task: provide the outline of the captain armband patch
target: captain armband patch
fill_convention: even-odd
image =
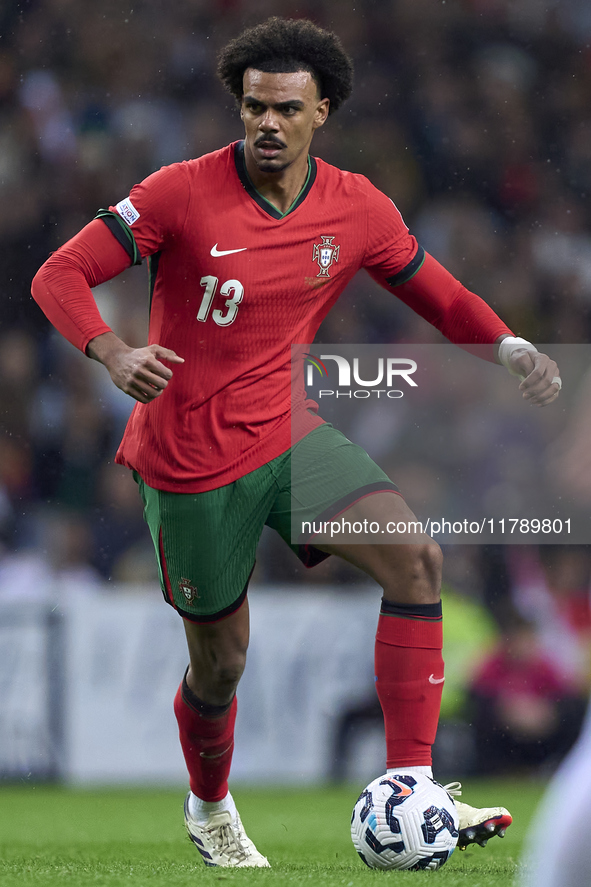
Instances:
[[[117,203],[115,208],[119,214],[128,225],[131,226],[140,218],[140,214],[136,209],[130,199],[127,198]]]

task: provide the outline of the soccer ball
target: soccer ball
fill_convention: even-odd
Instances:
[[[455,849],[458,839],[458,814],[453,801],[443,787],[426,776],[400,773],[381,776],[370,783],[360,795],[354,807],[351,822],[351,835],[354,846],[364,863],[371,868],[408,870],[413,869],[437,869],[447,861]]]

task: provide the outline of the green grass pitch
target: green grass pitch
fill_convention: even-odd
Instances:
[[[249,885],[318,885],[322,887],[357,887],[390,881],[403,884],[434,879],[439,887],[509,887],[518,867],[525,830],[542,792],[542,785],[530,781],[472,782],[465,784],[463,798],[474,805],[503,804],[513,812],[514,824],[503,841],[495,837],[485,849],[475,846],[462,853],[456,851],[444,868],[436,872],[382,872],[366,869],[353,850],[349,835],[349,816],[361,786],[250,790],[240,789],[233,791],[248,833],[272,864],[271,870],[233,870],[205,867],[185,834],[182,819],[183,790],[122,789],[114,790],[71,790],[53,787],[0,787],[0,884],[4,887],[15,885],[60,885],[108,887],[170,887],[221,882]]]

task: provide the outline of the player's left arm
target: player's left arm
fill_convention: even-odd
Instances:
[[[536,406],[546,406],[557,398],[562,386],[559,369],[556,362],[547,355],[537,350],[535,346],[523,339],[510,336],[504,336],[499,338],[495,344],[497,362],[503,364],[512,375],[518,376],[521,380],[519,387],[524,399]]]
[[[487,358],[503,365],[513,374],[521,379],[520,389],[524,398],[533,405],[544,406],[555,400],[561,388],[560,374],[557,365],[549,356],[538,351],[535,346],[523,339],[517,338],[483,299],[466,289],[458,280],[430,255],[425,252],[424,260],[412,278],[399,285],[392,285],[387,279],[380,282],[389,288],[404,302],[438,329],[451,341],[459,345],[491,345],[490,349],[479,349],[478,353]]]
[[[506,367],[510,373],[520,378],[521,382],[519,388],[527,401],[536,406],[545,406],[557,398],[561,387],[560,375],[557,365],[549,356],[538,351],[535,346],[523,339],[516,337],[484,300],[464,287],[458,280],[430,255],[425,253],[424,261],[414,276],[407,282],[395,288],[396,295],[416,311],[422,314],[452,342],[461,345],[493,343],[492,359]]]
[[[366,180],[361,180],[365,188],[367,203],[365,251],[362,264],[373,278],[435,327],[452,342],[471,351],[470,346],[489,346],[476,349],[478,356],[501,364],[521,379],[520,389],[524,398],[533,405],[543,406],[555,400],[561,388],[560,374],[556,363],[524,339],[517,338],[486,302],[461,284],[456,278],[422,248],[410,233],[394,203]]]

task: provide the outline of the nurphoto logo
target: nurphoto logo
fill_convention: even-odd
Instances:
[[[404,391],[393,386],[404,383],[411,387],[417,387],[417,383],[411,376],[418,370],[416,361],[406,358],[379,357],[372,375],[376,378],[361,378],[360,359],[355,356],[351,362],[340,354],[322,354],[318,357],[310,354],[306,354],[306,386],[313,387],[316,369],[323,381],[331,374],[324,361],[332,361],[336,364],[338,390],[323,388],[318,391],[317,398],[338,397],[365,399],[375,396],[379,398],[383,395],[391,399],[398,399],[404,397]]]

